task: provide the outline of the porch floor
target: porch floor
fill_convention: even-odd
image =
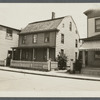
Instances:
[[[100,67],[88,66],[87,66],[83,68],[82,69],[81,73],[87,75],[93,76],[97,76],[100,77]]]

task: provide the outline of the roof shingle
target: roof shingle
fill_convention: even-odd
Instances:
[[[27,33],[39,32],[51,30],[56,30],[58,26],[63,19],[65,17],[60,17],[62,18],[57,18],[49,20],[41,21],[36,22],[28,24],[21,32],[20,34]]]

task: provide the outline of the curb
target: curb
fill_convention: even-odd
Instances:
[[[82,77],[83,78],[77,77],[72,77],[66,76],[54,75],[42,74],[36,73],[32,72],[34,73],[30,72],[18,71],[13,70],[5,69],[0,68],[0,70],[5,71],[15,72],[20,73],[28,74],[35,75],[47,76],[52,77],[65,78],[72,79],[83,80],[96,81],[100,81],[100,79],[93,79],[95,78],[91,79]]]

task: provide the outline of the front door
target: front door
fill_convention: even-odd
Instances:
[[[6,64],[8,66],[10,66],[10,63],[12,55],[12,51],[9,50],[7,55]]]

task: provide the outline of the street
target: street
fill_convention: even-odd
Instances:
[[[100,82],[98,81],[93,81],[83,80],[71,79],[63,78],[51,77],[47,76],[33,75],[20,73],[12,72],[4,71],[0,71],[0,89],[1,93],[3,91],[100,91]]]

